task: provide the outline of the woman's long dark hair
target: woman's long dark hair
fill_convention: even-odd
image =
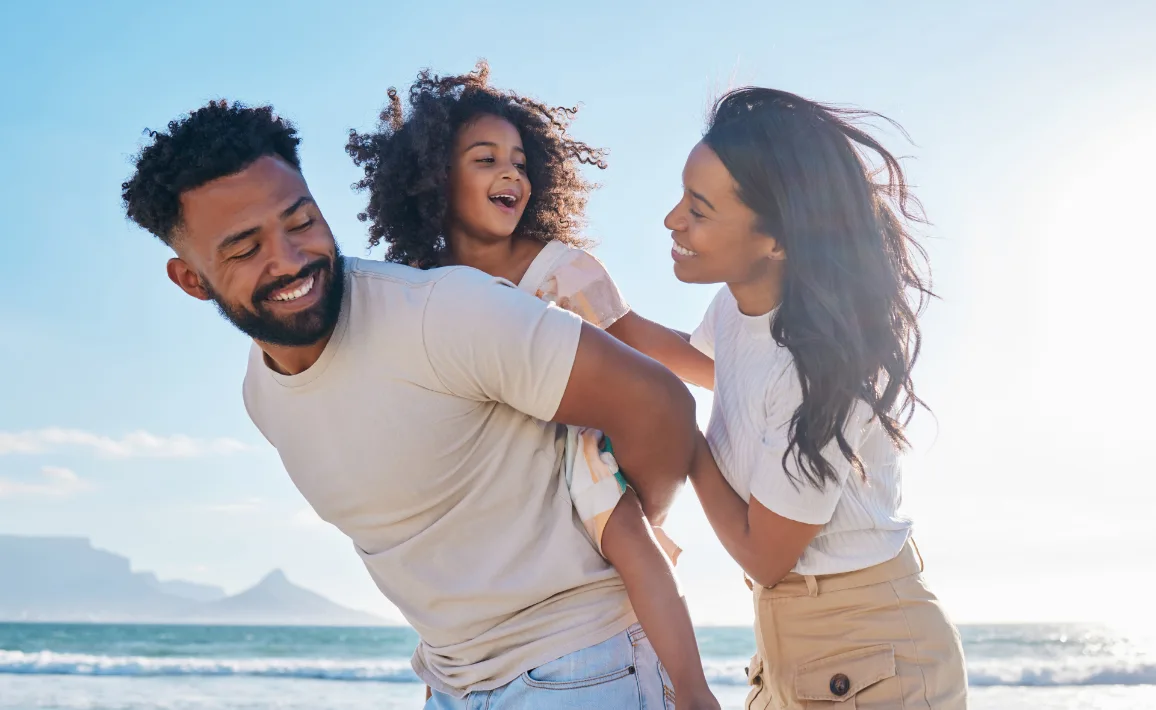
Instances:
[[[739,196],[759,217],[759,230],[777,239],[786,252],[786,265],[780,305],[771,327],[775,341],[791,350],[804,398],[790,421],[789,444],[782,463],[797,485],[800,476],[817,489],[836,479],[834,467],[821,453],[832,440],[860,475],[866,475],[861,461],[843,433],[857,400],[868,404],[893,442],[901,449],[909,445],[903,430],[922,401],[915,394],[911,374],[921,343],[917,317],[932,294],[928,275],[920,273],[927,256],[910,229],[911,223],[924,223],[922,207],[910,193],[899,161],[858,124],[862,119],[885,119],[875,113],[820,104],[786,92],[763,88],[742,88],[728,93],[715,104],[704,141],[719,157],[737,183]],[[870,152],[880,163],[876,170],[867,158]]]

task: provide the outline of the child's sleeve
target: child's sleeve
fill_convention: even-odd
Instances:
[[[602,432],[595,429],[572,426],[568,426],[564,461],[566,481],[574,507],[586,531],[599,553],[604,555],[602,544],[603,534],[608,521],[628,485],[617,464],[611,442]],[[653,527],[655,537],[672,563],[676,563],[681,550],[659,527]]]
[[[589,252],[575,249],[572,256],[563,261],[545,280],[534,295],[578,315],[592,325],[604,330],[630,312],[630,308],[603,264]]]

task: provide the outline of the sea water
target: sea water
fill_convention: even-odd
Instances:
[[[396,710],[421,707],[424,689],[410,669],[409,658],[418,638],[409,628],[326,628],[65,624],[0,624],[0,710],[319,710]],[[1156,710],[1156,637],[1092,624],[962,626],[972,708],[984,710]],[[708,680],[724,708],[741,708],[746,692],[744,670],[755,647],[750,628],[699,628],[697,632]]]

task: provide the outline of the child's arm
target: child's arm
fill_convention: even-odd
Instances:
[[[675,686],[677,710],[719,710],[720,705],[708,688],[691,621],[685,602],[679,594],[677,583],[669,562],[655,539],[636,495],[631,489],[626,489],[606,524],[602,538],[602,552],[623,578],[629,598],[641,625]]]
[[[713,389],[714,379],[714,363],[712,359],[690,344],[688,336],[646,319],[631,311],[608,327],[607,332],[636,350],[661,363],[685,381],[709,389]]]

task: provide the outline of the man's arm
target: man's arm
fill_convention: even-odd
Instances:
[[[426,357],[441,389],[457,396],[473,400],[502,402],[535,418],[600,429],[612,440],[618,462],[635,489],[651,522],[659,525],[690,470],[696,432],[694,402],[687,388],[669,370],[571,313],[550,306],[529,295],[473,269],[459,268],[445,272],[429,294],[422,327]]]
[[[558,422],[600,429],[612,440],[617,461],[638,494],[647,517],[653,524],[660,524],[682,485],[692,464],[697,430],[694,401],[687,389],[675,375],[655,361],[630,348],[593,326],[583,324],[576,354],[564,395],[553,419]]]

